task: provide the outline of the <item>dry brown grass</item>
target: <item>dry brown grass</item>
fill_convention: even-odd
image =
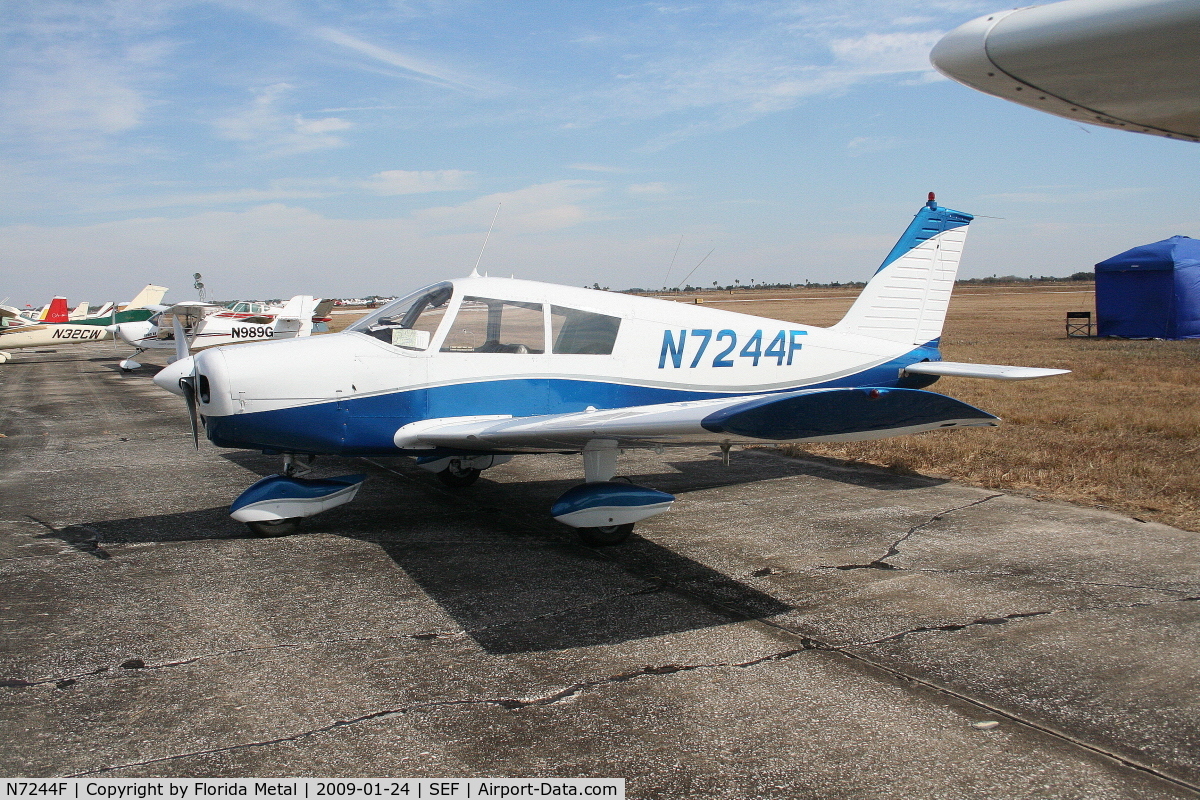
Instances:
[[[936,432],[873,442],[784,446],[785,451],[880,465],[901,472],[940,476],[973,485],[1103,507],[1192,530],[1200,530],[1200,340],[1175,342],[1067,338],[1064,323],[1066,311],[1094,309],[1092,284],[1066,283],[1055,286],[960,286],[955,293],[943,338],[943,355],[947,360],[1067,368],[1071,375],[1034,381],[1008,382],[944,378],[930,388],[998,414],[1006,423],[999,428]],[[774,292],[705,293],[702,297],[713,307],[821,326],[837,322],[849,307],[858,289],[812,289]],[[334,323],[339,329],[358,318],[354,315],[338,315]]]
[[[1083,287],[1069,284],[1051,289],[962,286],[955,294],[943,338],[943,356],[948,360],[1068,368],[1071,375],[1026,382],[1005,382],[944,378],[930,388],[998,414],[1007,423],[999,428],[937,432],[873,442],[785,446],[785,450],[880,465],[894,470],[940,476],[968,484],[1105,507],[1191,530],[1200,530],[1200,341],[1139,341],[1073,338],[1065,337],[1065,312],[1094,309],[1094,295],[1075,293]],[[835,307],[831,300],[822,302],[820,325],[839,319],[850,301]]]

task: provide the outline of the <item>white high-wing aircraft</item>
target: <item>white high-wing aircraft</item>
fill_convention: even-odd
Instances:
[[[1069,0],[1043,5],[999,11],[964,24],[941,39],[929,55],[936,69],[969,87],[1024,105],[1081,122],[1189,141],[1200,141],[1200,84],[1197,54],[1200,50],[1200,4],[1194,0]]]
[[[826,329],[670,301],[511,279],[472,276],[427,286],[372,313],[338,335],[209,350],[167,366],[153,380],[188,399],[195,435],[198,412],[214,445],[283,454],[286,474],[264,478],[234,501],[231,515],[264,536],[292,531],[300,519],[352,499],[365,475],[319,480],[300,479],[296,456],[418,456],[418,463],[452,486],[468,486],[482,470],[524,453],[582,453],[586,482],[562,494],[550,512],[594,545],[624,541],[637,521],[669,509],[673,496],[613,479],[620,450],[685,445],[777,442],[864,440],[945,428],[997,425],[997,417],[923,388],[945,375],[1016,380],[1062,374],[1065,370],[942,362],[938,344],[971,215],[938,206],[931,196],[841,322]]]
[[[167,288],[148,284],[129,302],[121,306],[109,302],[97,312],[77,317],[70,312],[65,298],[57,297],[33,317],[13,307],[0,305],[0,364],[10,359],[7,350],[36,347],[70,345],[111,339],[113,324],[147,319],[166,292]],[[80,304],[76,311],[82,309],[87,304]]]
[[[134,354],[120,362],[120,368],[127,372],[140,367],[135,357],[149,349],[177,349],[175,320],[179,320],[187,340],[188,350],[198,350],[231,343],[283,339],[311,335],[316,318],[322,318],[332,306],[332,301],[323,302],[310,296],[295,296],[282,306],[256,302],[234,302],[223,306],[201,302],[184,302],[160,308],[158,313],[144,321],[122,323],[110,326],[106,329],[137,350]]]

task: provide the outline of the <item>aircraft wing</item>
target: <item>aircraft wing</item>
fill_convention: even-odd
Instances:
[[[453,448],[468,451],[523,450],[578,451],[590,440],[611,439],[629,447],[734,442],[827,441],[858,441],[945,428],[997,425],[998,418],[952,398],[921,390],[888,388],[833,388],[715,398],[702,400],[528,417],[461,417],[424,420],[401,427],[394,436],[395,445],[404,449]]]
[[[918,362],[904,368],[905,373],[937,376],[978,378],[1002,380],[1027,380],[1069,373],[1070,370],[1058,369],[939,361]]]
[[[167,309],[167,313],[173,314],[193,312],[200,310],[221,308],[221,306],[214,304],[197,301],[188,301],[173,304]]]

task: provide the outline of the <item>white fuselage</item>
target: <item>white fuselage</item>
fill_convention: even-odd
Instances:
[[[453,297],[440,309],[427,334],[401,337],[362,323],[340,334],[261,345],[245,345],[200,353],[195,360],[201,414],[207,418],[209,435],[217,444],[298,452],[398,454],[392,437],[400,427],[423,419],[486,415],[522,417],[784,391],[811,387],[915,385],[899,375],[903,365],[937,357],[936,342],[920,346],[669,301],[516,280],[475,277],[453,281]],[[585,352],[561,320],[574,320],[581,330],[598,318],[620,321],[608,352]],[[525,323],[522,332],[507,334],[499,318],[485,320],[483,305],[482,298],[494,308],[517,309]],[[464,339],[465,320],[475,314],[480,320],[477,340]],[[401,307],[421,292],[395,302]]]

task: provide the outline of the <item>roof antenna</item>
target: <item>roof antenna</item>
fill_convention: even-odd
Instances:
[[[667,283],[672,270],[684,237],[682,233],[674,253],[666,274],[664,277],[664,286],[668,285]]]
[[[498,203],[497,208],[480,253],[475,266],[468,277],[481,277],[478,271],[478,267],[481,261],[497,217],[502,203]]]
[[[685,277],[675,288],[679,289],[715,250],[715,247],[709,251]]]

